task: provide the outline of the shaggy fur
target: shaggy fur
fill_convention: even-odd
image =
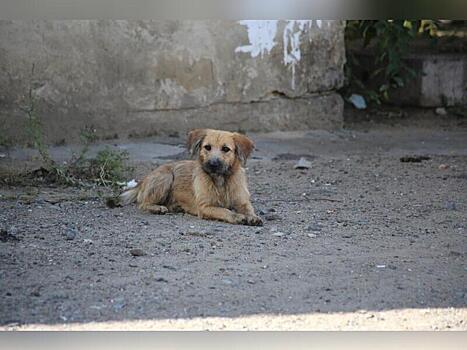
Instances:
[[[120,197],[123,205],[136,202],[140,209],[156,214],[181,211],[207,219],[224,221],[233,224],[262,225],[262,221],[255,213],[251,203],[244,168],[247,159],[253,151],[254,145],[250,139],[241,134],[209,129],[195,129],[188,134],[187,146],[191,155],[197,159],[170,163],[159,167],[143,179],[136,187],[125,192]]]

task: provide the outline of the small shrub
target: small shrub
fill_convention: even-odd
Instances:
[[[347,62],[345,66],[346,87],[344,92],[348,95],[354,92],[362,94],[367,100],[379,104],[390,99],[390,94],[393,90],[404,86],[416,77],[417,73],[406,63],[405,59],[410,49],[410,45],[417,35],[432,35],[436,27],[435,22],[430,20],[352,20],[347,22],[345,35],[347,43],[357,42],[361,45],[361,49],[371,47],[375,57],[374,66],[370,75],[363,81],[357,72],[367,69],[357,56],[351,50],[347,50]],[[369,88],[367,81],[378,81],[378,86]]]
[[[131,169],[126,165],[129,158],[128,152],[124,151],[117,151],[107,148],[97,153],[97,156],[89,161],[88,174],[95,181],[99,184],[105,186],[117,186],[124,180],[126,175]]]

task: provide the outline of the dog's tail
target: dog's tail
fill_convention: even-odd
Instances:
[[[121,206],[122,205],[127,205],[136,202],[137,197],[140,190],[140,188],[139,183],[138,185],[125,191],[119,196]]]

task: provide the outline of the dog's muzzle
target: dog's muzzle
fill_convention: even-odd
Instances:
[[[208,173],[215,174],[224,174],[226,169],[224,164],[220,159],[214,158],[210,159],[204,163],[204,168]]]

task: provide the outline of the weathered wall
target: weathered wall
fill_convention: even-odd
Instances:
[[[342,124],[342,100],[334,91],[342,85],[344,60],[343,21],[125,21],[0,21],[0,129],[18,142],[24,139],[24,125],[26,118],[18,107],[28,103],[27,93],[31,85],[37,103],[38,114],[42,118],[49,142],[76,141],[80,129],[86,126],[93,126],[100,137],[143,135],[178,132],[182,133],[194,127],[210,127],[259,131],[311,128],[336,128]],[[33,77],[31,70],[33,63],[35,68]]]

